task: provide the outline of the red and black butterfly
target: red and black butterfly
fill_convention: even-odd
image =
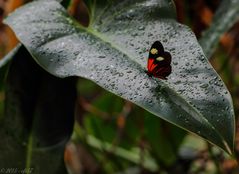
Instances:
[[[146,73],[151,77],[153,76],[162,79],[167,79],[167,76],[169,76],[172,70],[171,65],[171,56],[169,52],[163,50],[165,49],[160,41],[155,41],[151,47],[149,51],[149,54],[147,67],[148,71]]]

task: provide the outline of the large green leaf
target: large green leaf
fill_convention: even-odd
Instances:
[[[28,170],[28,173],[35,173],[62,174],[67,173],[63,159],[65,145],[70,137],[73,130],[74,110],[76,94],[74,80],[73,78],[61,79],[53,76],[46,72],[37,65],[27,50],[22,45],[14,56],[7,76],[6,87],[5,112],[4,116],[1,120],[0,125],[0,135],[1,139],[0,144],[0,169],[3,169],[2,171],[7,173],[4,169],[11,168],[17,169],[19,173],[23,173],[23,169]],[[67,93],[64,91],[70,91]]]
[[[30,3],[16,11],[4,21],[15,31],[15,32],[20,41],[25,45],[38,63],[45,69],[54,75],[59,77],[76,76],[84,77],[93,81],[107,90],[142,107],[152,113],[182,128],[195,133],[220,147],[230,153],[233,148],[234,134],[234,115],[231,97],[222,81],[208,62],[194,35],[189,28],[176,22],[173,18],[174,10],[171,3],[166,0],[116,0],[111,3],[107,3],[103,0],[89,3],[91,14],[91,20],[89,28],[85,28],[73,20],[59,3],[52,1],[51,2],[43,1]],[[148,55],[147,50],[155,40],[160,40],[163,44],[166,50],[170,51],[172,58],[172,68],[173,70],[167,81],[148,77],[145,70]]]
[[[214,15],[212,23],[210,26],[208,30],[206,30],[203,36],[200,41],[200,43],[207,57],[210,58],[214,51],[223,33],[227,32],[239,19],[239,0],[223,0],[219,8],[215,14],[215,17]]]
[[[0,60],[0,90],[1,90],[4,84],[5,79],[6,75],[9,65],[9,63],[18,51],[21,46],[21,44],[18,44],[13,50]]]

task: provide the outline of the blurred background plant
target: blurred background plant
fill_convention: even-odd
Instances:
[[[189,173],[193,174],[206,173],[211,174],[215,173],[235,174],[239,173],[239,168],[236,160],[239,156],[239,134],[237,133],[235,145],[235,156],[230,158],[227,154],[203,140],[193,135],[166,122],[131,103],[120,98],[104,90],[95,84],[85,79],[79,79],[77,87],[78,94],[78,98],[76,106],[76,121],[72,138],[65,150],[65,162],[69,171],[74,174],[89,173],[93,174],[98,173],[113,173],[122,174],[128,173],[132,174],[141,173],[176,173],[180,174]],[[210,61],[213,67],[222,78],[233,98],[236,118],[236,121],[239,113],[239,46],[239,23],[235,22],[228,31],[220,35],[220,43],[210,57]],[[199,40],[203,42],[203,38],[204,33],[212,24],[212,20],[222,1],[223,0],[174,0],[176,6],[178,21],[191,27]],[[1,22],[4,17],[16,8],[28,2],[25,0],[0,0],[0,58],[7,54],[18,42],[11,30]],[[78,21],[87,27],[89,20],[86,8],[81,0],[72,0],[68,8],[68,12],[76,19],[82,19]],[[4,103],[4,91],[0,91],[0,112],[3,113]],[[86,16],[83,18],[79,16]]]

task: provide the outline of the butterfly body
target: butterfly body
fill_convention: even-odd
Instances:
[[[171,65],[171,56],[169,52],[165,51],[164,52],[164,48],[160,41],[155,41],[157,42],[154,42],[149,51],[149,55],[148,59],[147,68],[148,69],[146,72],[150,78],[151,76],[161,79],[167,79],[167,76],[169,76],[172,70]]]

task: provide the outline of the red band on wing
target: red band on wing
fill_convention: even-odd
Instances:
[[[154,64],[154,60],[155,61],[153,58],[149,58],[148,61],[147,68],[149,72],[152,72],[153,70],[157,65],[158,64]]]

